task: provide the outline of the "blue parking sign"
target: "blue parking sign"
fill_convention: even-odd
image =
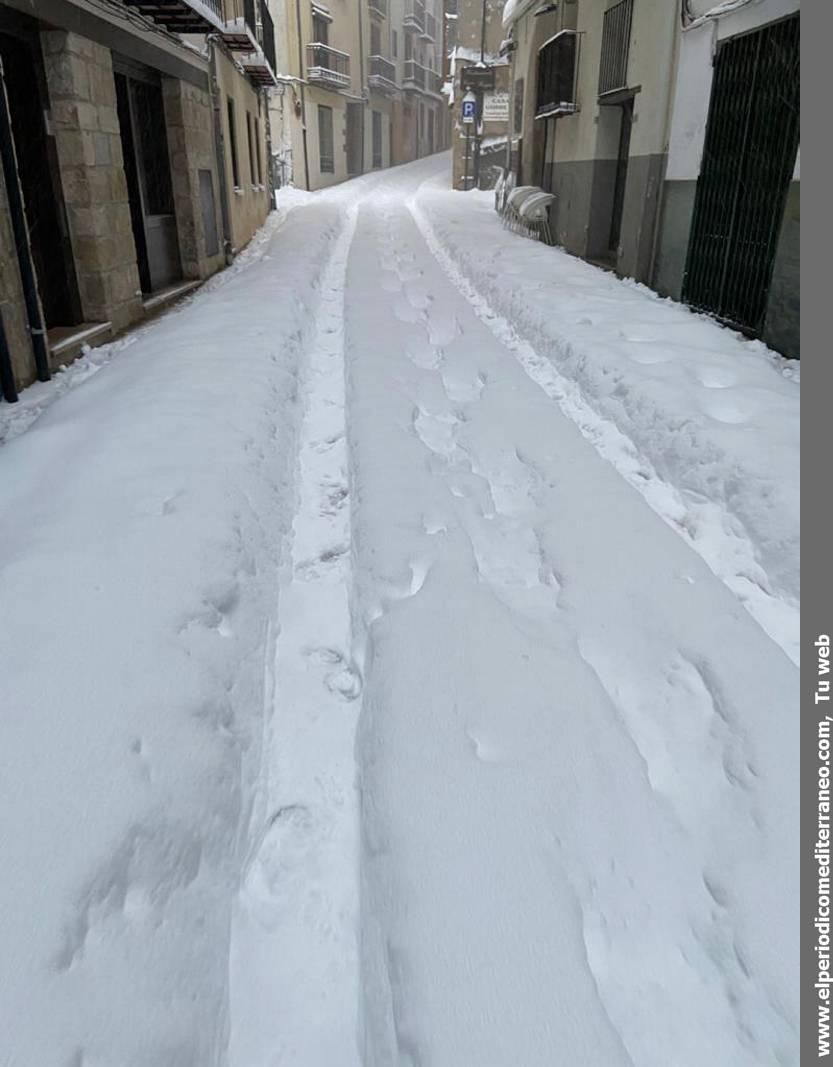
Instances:
[[[462,122],[465,124],[471,124],[475,122],[476,105],[476,101],[472,100],[464,99],[462,103]]]

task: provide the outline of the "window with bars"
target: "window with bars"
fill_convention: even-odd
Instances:
[[[539,48],[536,111],[536,117],[545,117],[558,114],[572,113],[577,110],[577,100],[578,36],[575,31],[565,30],[557,34]]]
[[[375,110],[372,113],[372,146],[373,168],[381,168],[383,165],[383,144],[382,121],[382,113]]]
[[[333,113],[332,108],[319,104],[318,109],[319,164],[320,173],[334,173],[334,148],[333,125]]]
[[[247,137],[249,158],[250,178],[250,182],[253,187],[257,182],[254,143],[253,122],[251,113],[247,111],[246,115],[247,125]]]
[[[236,126],[235,107],[233,99],[230,96],[227,101],[228,137],[230,149],[230,156],[232,171],[232,180],[234,188],[240,188],[240,178]]]
[[[632,17],[632,0],[620,0],[605,12],[604,16],[598,94],[602,95],[627,88],[628,59]]]

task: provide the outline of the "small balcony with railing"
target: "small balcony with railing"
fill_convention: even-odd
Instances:
[[[442,97],[443,78],[439,72],[427,68],[424,70],[425,84],[425,92],[436,97]]]
[[[158,0],[128,0],[127,6],[139,12],[172,33],[202,35],[223,31],[225,21],[223,9],[223,0],[169,0],[163,3]]]
[[[407,92],[423,92],[425,88],[425,68],[420,65],[416,60],[410,59],[404,60],[403,71],[403,89]]]
[[[307,65],[307,78],[310,83],[336,89],[346,88],[350,86],[350,54],[320,43],[312,43],[307,45],[306,53]]]
[[[405,0],[405,4],[403,22],[403,27],[408,30],[421,34],[424,32],[425,20],[425,8],[423,0]]]
[[[225,0],[225,21],[222,37],[227,47],[236,54],[236,60],[256,85],[271,86],[276,85],[276,50],[274,26],[265,0]]]
[[[392,96],[398,92],[396,65],[388,59],[379,55],[370,55],[369,60],[369,85],[371,90],[375,90],[385,95]]]
[[[388,16],[388,0],[368,0],[369,15],[377,21],[384,21]]]

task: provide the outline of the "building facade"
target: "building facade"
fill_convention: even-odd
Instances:
[[[660,293],[681,299],[763,339],[775,349],[791,357],[800,356],[800,291],[799,244],[800,212],[799,92],[800,0],[763,0],[717,17],[707,17],[712,5],[701,0],[689,0],[681,27],[655,271],[652,283]]]
[[[271,112],[276,180],[314,191],[369,171],[407,162],[448,146],[448,126],[442,82],[443,17],[437,0],[340,0],[333,7],[317,0],[271,0],[279,28],[279,62],[282,73],[283,91],[272,95]]]
[[[274,83],[274,32],[254,0],[175,0],[168,4],[98,4],[87,0],[6,0],[0,4],[0,132],[4,147],[0,186],[0,305],[7,357],[6,394],[50,373],[77,355],[83,345],[99,343],[137,322],[223,266],[263,222],[271,204],[268,173],[268,110],[263,89]]]
[[[555,195],[550,222],[556,242],[568,251],[688,303],[753,336],[759,336],[787,355],[798,355],[798,231],[799,209],[798,130],[798,0],[761,0],[728,9],[705,0],[547,0],[510,0],[505,9],[506,50],[511,54],[511,136],[506,162],[517,184],[536,185]]]

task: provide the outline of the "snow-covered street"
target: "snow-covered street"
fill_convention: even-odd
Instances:
[[[502,229],[488,194],[449,192],[446,155],[350,181],[325,193],[288,195],[242,259],[169,314],[84,359],[0,418],[0,654],[4,670],[0,749],[0,1064],[18,1067],[753,1067],[798,1065],[798,405],[797,371],[770,351],[638,286]]]

